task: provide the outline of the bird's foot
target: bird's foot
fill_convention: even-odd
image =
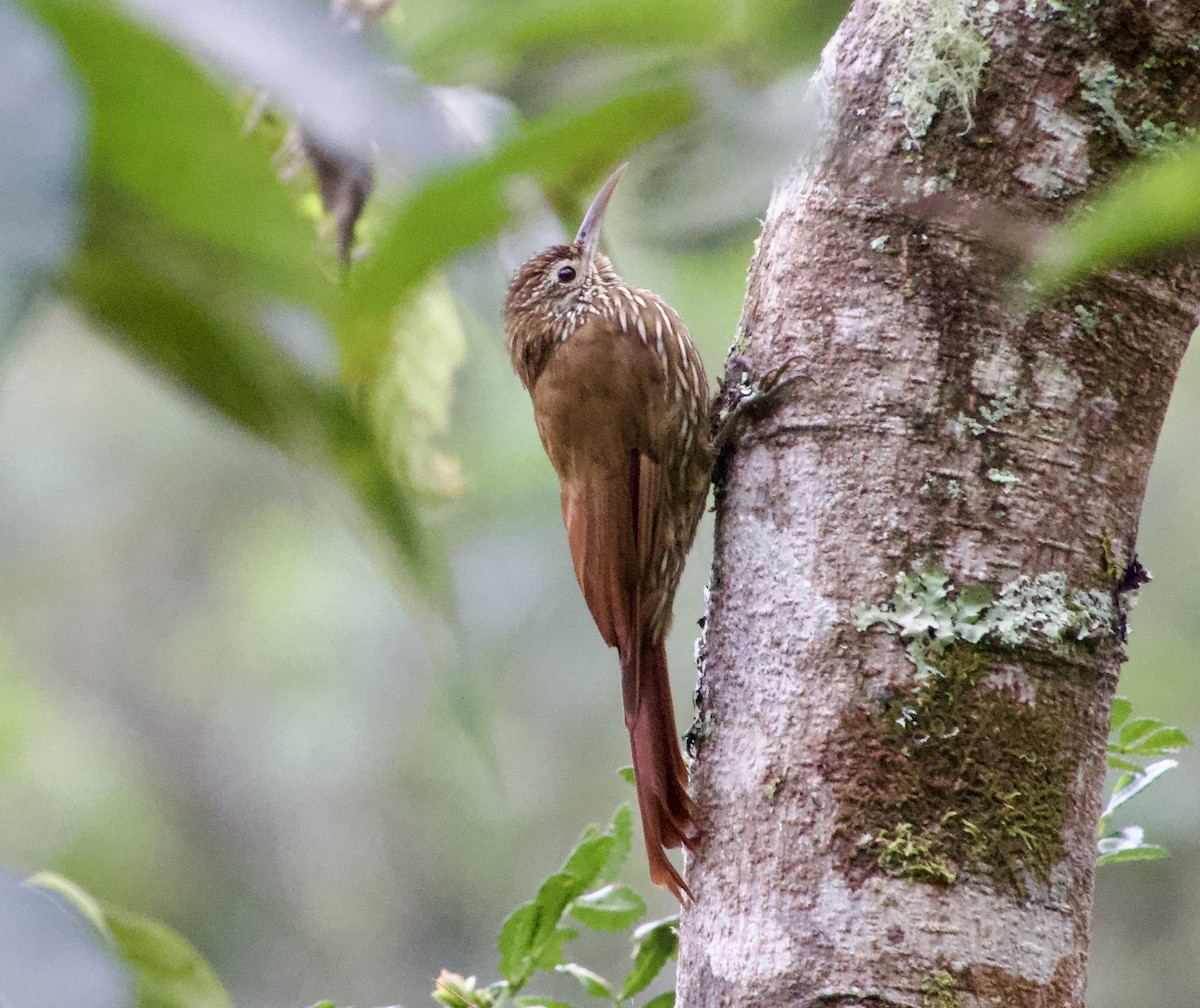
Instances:
[[[802,356],[793,354],[760,378],[754,379],[745,359],[735,352],[730,355],[723,381],[710,409],[711,440],[714,458],[720,459],[731,440],[744,424],[760,417],[778,402],[780,392],[804,375],[789,370]]]

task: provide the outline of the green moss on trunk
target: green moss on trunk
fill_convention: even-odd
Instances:
[[[1046,883],[1052,866],[1065,855],[1061,835],[1071,800],[1062,783],[1073,779],[1077,760],[1055,703],[1025,702],[1014,689],[989,682],[990,660],[983,651],[962,642],[947,648],[940,658],[937,674],[870,709],[853,709],[843,717],[832,765],[841,809],[839,839],[848,871],[859,877],[881,871],[922,883],[949,885],[975,873],[1024,897],[1029,876]]]

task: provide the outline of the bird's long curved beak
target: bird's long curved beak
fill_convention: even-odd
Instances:
[[[628,161],[620,165],[610,176],[593,200],[580,226],[574,242],[583,246],[585,264],[589,266],[597,251],[602,222],[612,195],[628,165]]]

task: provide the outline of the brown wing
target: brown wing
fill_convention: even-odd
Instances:
[[[577,579],[600,632],[608,644],[619,649],[623,663],[636,665],[643,618],[641,594],[646,532],[652,532],[658,483],[651,432],[657,428],[665,399],[662,369],[650,349],[614,323],[593,316],[565,341],[556,345],[531,392],[539,434],[561,482],[563,514]],[[637,678],[627,687],[626,704],[636,710]]]
[[[687,774],[678,745],[663,639],[670,622],[671,601],[706,497],[710,465],[706,426],[707,389],[699,359],[678,316],[648,292],[619,288],[614,318],[594,317],[552,348],[531,390],[538,429],[561,482],[563,514],[577,578],[601,635],[620,652],[625,720],[629,731],[651,880],[669,888],[682,902],[691,892],[664,853],[664,847],[692,846],[698,834],[696,807],[687,794]]]

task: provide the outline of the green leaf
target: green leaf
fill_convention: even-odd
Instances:
[[[550,876],[542,885],[534,901],[539,913],[539,935],[548,933],[557,926],[569,904],[586,889],[588,881],[565,870]]]
[[[568,942],[575,940],[578,936],[578,932],[569,928],[554,928],[539,945],[537,957],[534,961],[534,965],[537,970],[546,971],[552,970],[565,961],[563,946]]]
[[[0,6],[0,37],[3,41],[4,58],[0,60],[0,136],[20,139],[20,143],[6,143],[0,149],[0,291],[0,348],[3,348],[72,245],[76,231],[76,206],[81,170],[81,102],[62,52],[42,26],[10,6]]]
[[[546,879],[534,900],[515,911],[503,925],[499,939],[501,975],[515,988],[522,987],[538,969],[548,970],[563,962],[562,945],[578,936],[576,932],[558,926],[568,904],[580,894],[586,886],[570,874],[559,872]]]
[[[605,979],[587,968],[575,963],[566,963],[556,966],[557,971],[574,977],[592,997],[613,1000],[613,993],[611,987]]]
[[[106,924],[116,943],[121,956],[136,972],[137,1008],[232,1008],[232,1003],[209,965],[184,938],[160,922],[107,905],[105,909]]]
[[[1123,724],[1118,733],[1119,752],[1128,752],[1130,746],[1139,742],[1163,726],[1162,722],[1154,718],[1143,717],[1130,720]]]
[[[1117,832],[1098,841],[1098,865],[1123,861],[1156,860],[1169,856],[1164,848],[1144,842],[1144,830],[1138,826],[1127,826]]]
[[[1169,856],[1169,852],[1164,848],[1154,845],[1144,845],[1134,848],[1126,848],[1112,853],[1100,855],[1097,859],[1097,865],[1113,864],[1123,862],[1160,860]]]
[[[534,996],[523,996],[515,999],[515,1004],[529,1008],[573,1008],[568,1003]]]
[[[1107,764],[1109,768],[1126,772],[1128,774],[1141,774],[1143,767],[1136,763],[1122,759],[1110,753],[1107,757]]]
[[[562,870],[577,881],[581,892],[596,882],[600,874],[608,867],[616,841],[613,835],[607,832],[591,836],[581,841],[570,855]]]
[[[646,904],[639,894],[627,886],[609,885],[577,898],[571,906],[570,914],[594,931],[616,931],[631,926],[646,913]]]
[[[626,766],[617,771],[619,777],[631,786],[635,786],[635,778],[634,771],[632,766]]]
[[[1094,200],[1090,206],[1052,233],[1033,254],[1030,271],[1033,284],[1042,292],[1052,291],[1086,274],[1107,271],[1153,253],[1163,253],[1195,239],[1200,232],[1200,142],[1190,142],[1148,163],[1138,163]]]
[[[609,832],[614,840],[607,861],[595,877],[594,883],[608,883],[613,881],[625,863],[632,848],[633,826],[632,814],[628,803],[623,803],[615,812]]]
[[[1101,817],[1102,821],[1107,819],[1115,810],[1148,786],[1161,775],[1178,765],[1178,761],[1173,759],[1164,759],[1151,764],[1137,774],[1125,775],[1118,779],[1111,796]]]
[[[1161,727],[1138,741],[1126,751],[1131,754],[1145,756],[1154,756],[1177,752],[1191,745],[1190,738],[1176,727]]]
[[[500,953],[499,970],[502,977],[511,984],[518,987],[524,984],[534,972],[530,965],[539,919],[538,908],[532,903],[527,903],[512,913],[503,924],[498,941]]]
[[[401,474],[420,492],[441,496],[459,491],[462,482],[457,464],[434,447],[435,438],[449,429],[453,376],[465,353],[465,337],[451,293],[439,277],[434,277],[414,295],[413,299],[399,315],[390,361],[374,386],[372,397],[372,424],[381,443],[386,444],[392,470]]]
[[[644,1008],[674,1008],[676,1002],[675,991],[669,991],[655,997],[644,1006]]]
[[[645,924],[636,930],[633,937],[635,945],[634,966],[624,981],[620,998],[626,999],[643,990],[657,977],[666,963],[676,955],[678,944],[678,932],[679,918],[674,916]]]
[[[1128,698],[1117,696],[1113,701],[1110,714],[1110,731],[1115,731],[1128,719],[1132,712],[1132,703]]]

